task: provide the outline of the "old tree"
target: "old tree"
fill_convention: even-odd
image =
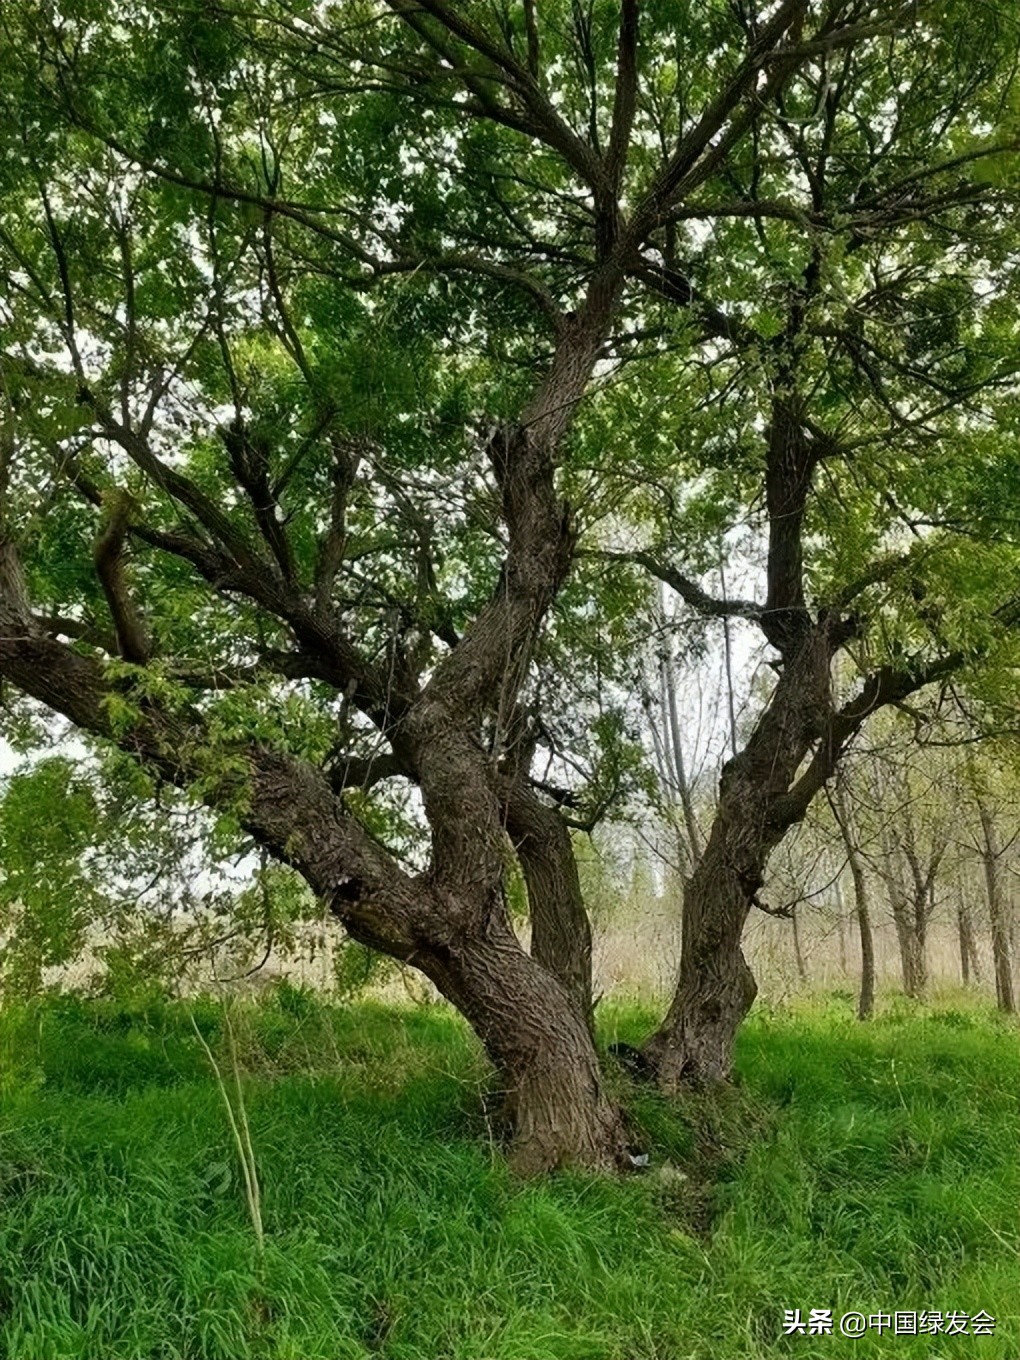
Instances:
[[[561,614],[596,617],[606,593],[666,582],[697,614],[750,620],[770,644],[775,683],[746,744],[723,769],[714,824],[686,887],[677,997],[646,1051],[663,1084],[728,1074],[733,1036],[755,993],[739,944],[771,850],[806,811],[871,711],[989,666],[1007,675],[1017,616],[1016,151],[1020,129],[1015,8],[847,0],[670,4],[419,0],[173,4],[32,0],[3,12],[0,666],[8,702],[53,711],[207,805],[304,878],[355,939],[421,969],[472,1023],[506,1085],[518,1166],[608,1165],[622,1157],[626,1129],[604,1086],[591,1033],[591,939],[563,808],[571,792],[534,774],[547,742],[541,673],[555,663],[563,694],[587,662]],[[727,600],[702,587],[707,554],[741,525],[759,535],[761,589]],[[509,853],[528,884],[531,952],[519,944],[505,901]],[[417,852],[384,812],[407,789],[428,833]]]

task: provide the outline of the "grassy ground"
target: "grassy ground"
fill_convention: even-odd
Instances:
[[[441,1007],[396,1012],[368,1004],[333,1010],[288,989],[256,1007],[234,1007],[233,1022],[262,1189],[266,1244],[259,1258],[222,1098],[191,1025],[192,1013],[213,1051],[223,1059],[222,1012],[216,1003],[176,1006],[59,1001],[0,1012],[0,1355],[6,1360],[272,1357],[276,1360],[694,1360],[787,1356],[1018,1357],[1016,1237],[1018,1056],[1016,1032],[973,1010],[894,1011],[861,1028],[842,999],[753,1018],[740,1039],[740,1088],[673,1110],[651,1094],[620,1086],[653,1151],[651,1172],[618,1181],[573,1175],[538,1184],[514,1184],[486,1136],[483,1068],[469,1034]],[[782,1336],[784,1307],[872,1313],[899,1310],[986,1311],[999,1319],[994,1336]],[[638,1038],[648,1017],[624,1008],[604,1016],[605,1037]]]

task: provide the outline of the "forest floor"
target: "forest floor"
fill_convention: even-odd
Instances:
[[[672,1105],[619,1077],[620,1093],[650,1157],[649,1171],[619,1179],[571,1174],[524,1185],[511,1179],[490,1136],[485,1068],[471,1035],[445,1007],[330,1006],[286,985],[257,1002],[231,1002],[230,1029],[260,1185],[265,1250],[259,1252],[223,1094],[238,1099],[220,1002],[84,1001],[66,997],[0,1010],[0,1355],[5,1360],[243,1360],[369,1360],[756,1360],[760,1357],[1020,1357],[1017,1229],[1019,1056],[1016,1029],[960,997],[929,1009],[894,1002],[869,1026],[855,1024],[849,997],[835,996],[754,1014],[740,1037],[737,1087]],[[994,1334],[896,1334],[893,1318],[935,1313],[996,1318]],[[639,1040],[652,1018],[639,1007],[615,1005],[602,1015],[602,1039]],[[784,1334],[784,1309],[831,1309],[835,1334]],[[877,1321],[858,1341],[839,1335],[840,1320],[852,1312]],[[194,1021],[224,1077],[218,1086]]]

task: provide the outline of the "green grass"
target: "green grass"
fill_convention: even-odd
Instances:
[[[650,1093],[621,1086],[633,1119],[653,1146],[653,1172],[617,1181],[571,1174],[533,1185],[514,1183],[487,1138],[482,1101],[486,1073],[470,1035],[445,1009],[325,1008],[288,989],[262,1004],[234,1008],[249,1117],[262,1185],[267,1250],[259,1260],[224,1108],[188,1016],[222,1055],[220,1007],[56,1001],[0,1012],[0,1349],[3,1360],[273,1357],[282,1360],[682,1360],[795,1356],[1000,1357],[1020,1356],[1016,1247],[1018,1055],[1015,1031],[976,1010],[895,1010],[861,1028],[844,999],[751,1019],[740,1040],[738,1088],[674,1108]],[[783,1307],[832,1307],[834,1311],[985,1310],[999,1319],[995,1336],[782,1337]],[[638,1038],[648,1017],[631,1007],[604,1016],[606,1037]]]

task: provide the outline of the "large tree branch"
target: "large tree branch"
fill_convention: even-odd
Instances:
[[[159,458],[145,439],[132,430],[125,429],[105,411],[104,433],[117,441],[137,465],[168,496],[193,514],[213,540],[212,546],[185,532],[160,530],[136,521],[130,525],[130,534],[156,548],[189,561],[217,593],[236,592],[252,600],[288,626],[317,677],[348,693],[381,729],[388,728],[412,697],[401,692],[396,676],[371,664],[338,626],[332,611],[322,615],[293,582],[285,580],[273,562],[258,552],[224,512],[195,483]],[[99,505],[103,494],[72,466],[66,470],[84,496]]]
[[[263,443],[250,432],[239,416],[222,435],[235,477],[248,496],[256,523],[285,581],[293,583],[295,579],[295,565],[293,552],[284,525],[278,517],[278,503],[269,479],[269,454]]]
[[[297,757],[250,743],[221,750],[210,747],[202,717],[195,709],[168,712],[148,695],[140,702],[136,717],[125,725],[113,723],[109,701],[117,692],[97,658],[83,655],[47,634],[30,614],[20,565],[11,540],[0,540],[0,675],[51,710],[62,714],[84,731],[119,745],[150,769],[184,788],[200,780],[205,801],[214,807],[234,807],[244,828],[272,853],[295,867],[360,939],[405,958],[415,947],[414,919],[421,893],[385,850],[343,809],[322,772]]]
[[[131,511],[130,498],[124,492],[114,492],[106,523],[97,540],[94,551],[95,568],[107,600],[116,635],[120,655],[124,660],[137,664],[143,664],[149,659],[150,644],[144,624],[133,598],[124,575],[123,552]]]
[[[788,222],[812,231],[849,237],[871,235],[920,220],[929,220],[932,216],[955,207],[985,200],[996,194],[996,186],[969,182],[930,196],[888,196],[888,202],[876,203],[862,211],[859,200],[836,207],[817,209],[806,203],[751,197],[745,200],[714,203],[687,202],[672,209],[666,217],[666,221],[710,221],[721,218],[753,218]]]
[[[868,38],[894,32],[900,20],[914,21],[912,4],[902,4],[883,18],[881,23],[839,23],[840,4],[831,9],[827,26],[808,41],[800,41],[800,31],[809,8],[807,0],[786,0],[754,36],[749,53],[724,91],[683,139],[668,165],[664,167],[635,218],[643,223],[641,236],[666,219],[685,195],[705,181],[723,163],[763,109],[775,100],[790,78],[813,56],[854,45]],[[758,76],[763,71],[767,74],[759,90]],[[794,42],[783,42],[787,35],[794,35]]]
[[[774,800],[769,811],[770,824],[783,830],[802,820],[812,800],[832,776],[846,747],[870,715],[882,707],[902,701],[926,685],[950,676],[965,662],[963,653],[955,652],[930,660],[916,659],[913,664],[883,666],[865,677],[860,692],[840,709],[830,714],[815,751],[806,769],[787,794]]]
[[[736,599],[723,599],[710,595],[693,579],[651,553],[643,551],[620,552],[605,550],[586,550],[583,555],[611,561],[627,562],[644,567],[649,573],[669,586],[695,611],[705,617],[725,618],[730,617],[741,617],[760,622],[764,608],[752,601]]]
[[[508,546],[495,592],[452,651],[440,660],[406,722],[433,837],[433,860],[442,890],[461,900],[483,901],[502,891],[503,866],[500,809],[491,783],[493,758],[479,744],[476,727],[483,713],[494,718],[493,752],[496,762],[510,726],[540,626],[570,566],[574,544],[568,509],[556,493],[555,472],[560,443],[586,390],[612,320],[623,279],[623,264],[615,252],[593,276],[583,306],[561,334],[547,374],[515,424],[498,428],[487,449],[500,490]]]
[[[564,324],[564,314],[552,292],[535,276],[501,261],[491,260],[480,254],[463,251],[430,256],[411,257],[404,255],[388,260],[379,258],[374,265],[371,278],[379,279],[394,275],[421,273],[439,275],[465,273],[493,279],[516,289],[529,296],[557,333]],[[363,287],[370,280],[364,278],[350,281],[353,286]]]
[[[685,274],[672,267],[641,256],[632,266],[631,271],[633,275],[666,300],[685,308],[701,323],[709,336],[737,343],[760,343],[760,337],[737,318],[726,314],[699,291]]]

